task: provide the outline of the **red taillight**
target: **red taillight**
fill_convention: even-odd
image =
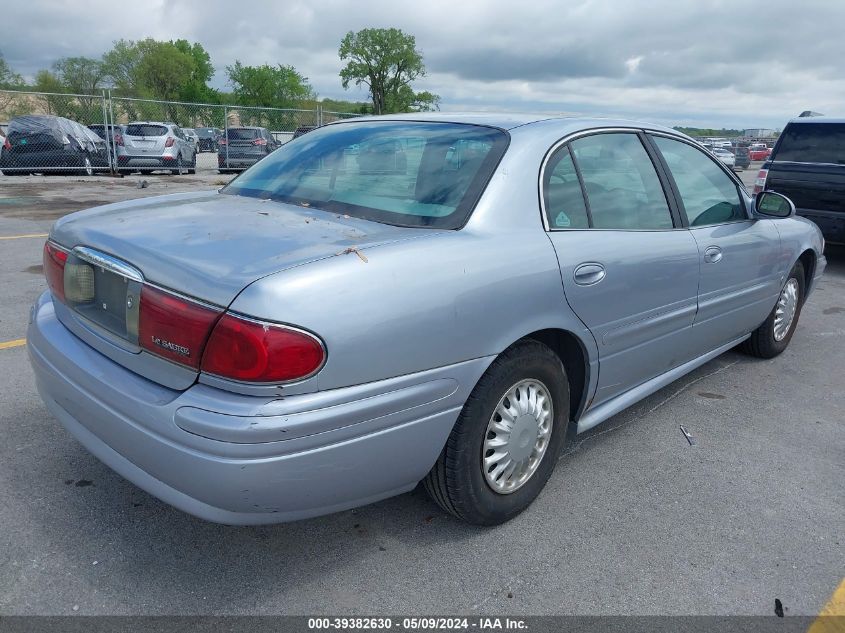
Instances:
[[[139,310],[139,345],[152,353],[172,361],[195,369],[199,369],[204,347],[210,331],[220,315],[221,311],[207,307],[164,291],[146,285],[142,287]]]
[[[167,148],[172,147],[174,144],[175,140],[173,137],[169,137],[166,139],[165,146]]]
[[[121,134],[115,133],[113,137],[113,140],[116,146],[124,146],[124,142],[123,138]]]
[[[206,346],[202,364],[202,371],[223,377],[246,382],[284,382],[306,378],[316,372],[322,365],[325,359],[325,351],[320,341],[314,336],[302,331],[279,325],[248,320],[225,313],[217,323]]]
[[[255,145],[262,146],[266,146],[267,144],[267,140],[262,138],[258,138],[258,139],[253,140],[252,144]]]
[[[218,140],[218,145],[227,145],[227,140],[222,138]]]
[[[3,148],[7,150],[11,150],[12,148],[12,146],[7,136],[4,140],[3,147]]]
[[[753,194],[761,193],[766,188],[766,184],[768,172],[768,169],[761,169],[758,174],[754,184]]]
[[[68,255],[65,251],[59,249],[48,241],[45,244],[43,254],[43,263],[44,273],[49,287],[54,296],[61,301],[65,301],[64,286],[64,270]]]

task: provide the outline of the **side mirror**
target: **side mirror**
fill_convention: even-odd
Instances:
[[[791,200],[784,195],[771,191],[764,191],[757,194],[755,198],[754,205],[755,212],[759,215],[767,217],[778,218],[786,218],[795,215],[796,211],[795,207]]]

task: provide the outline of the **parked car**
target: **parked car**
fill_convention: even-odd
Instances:
[[[728,149],[720,147],[713,147],[712,153],[722,162],[727,166],[733,168],[735,165],[735,158],[733,153]]]
[[[735,163],[734,165],[735,169],[744,169],[750,167],[750,163],[751,161],[748,147],[744,145],[736,145],[732,150],[734,157]]]
[[[665,127],[620,121],[503,114],[463,115],[415,113],[332,123],[280,148],[219,191],[192,192],[128,201],[65,216],[55,223],[45,246],[44,267],[50,290],[39,297],[30,318],[27,345],[40,395],[53,415],[93,453],[114,470],[164,501],[205,519],[232,524],[274,523],[343,510],[411,490],[420,481],[443,509],[476,524],[498,524],[529,506],[548,480],[565,443],[738,344],[751,355],[770,359],[788,347],[804,304],[826,267],[819,228],[795,214],[789,199],[768,190],[751,199],[736,176],[688,137]],[[358,168],[353,146],[396,141],[408,154],[407,173],[372,174]]]
[[[752,144],[749,148],[749,155],[751,160],[756,161],[763,161],[767,159],[771,154],[772,149],[766,146],[767,145],[760,143]]]
[[[303,135],[316,129],[319,126],[313,126],[307,125],[309,126],[300,126],[295,129],[293,135],[292,139],[295,139]]]
[[[195,153],[199,153],[199,139],[197,134],[195,130],[190,128],[182,128],[182,130],[185,135],[187,141],[194,144]]]
[[[119,171],[126,172],[140,171],[143,175],[158,170],[167,170],[172,174],[195,173],[196,165],[195,145],[187,140],[181,128],[173,123],[159,122],[134,122],[126,125],[123,137],[124,151],[117,156]]]
[[[218,165],[220,173],[243,170],[259,161],[280,147],[281,145],[265,127],[248,127],[228,127],[225,137],[220,139],[218,153]]]
[[[845,245],[845,119],[822,117],[801,117],[790,121],[779,138],[770,156],[762,166],[755,184],[755,192],[770,189],[787,195],[794,201],[799,215],[808,218],[817,224],[828,241]]]
[[[97,169],[108,167],[108,155],[105,141],[91,130],[72,120],[50,115],[27,115],[13,118],[8,125],[8,134],[3,142],[3,150],[0,154],[0,169],[4,175],[24,175],[34,173],[75,173],[92,176]]]
[[[205,127],[203,128],[194,128],[198,138],[198,150],[200,153],[205,152],[217,152],[218,144],[223,135],[223,131],[219,129],[211,127]]]

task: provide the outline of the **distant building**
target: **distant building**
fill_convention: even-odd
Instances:
[[[743,136],[747,138],[774,138],[779,135],[778,131],[772,129],[768,129],[759,128],[755,129],[748,129],[744,130]]]

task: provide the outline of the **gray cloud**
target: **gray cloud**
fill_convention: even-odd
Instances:
[[[283,3],[255,0],[238,4],[196,0],[158,0],[136,3],[89,0],[85,4],[24,0],[5,0],[5,30],[0,48],[15,70],[30,76],[62,55],[100,55],[119,38],[185,38],[204,43],[217,69],[214,84],[225,87],[225,66],[234,62],[291,64],[308,77],[321,96],[366,98],[361,91],[344,92],[340,85],[337,47],[345,32],[366,27],[395,26],[415,35],[430,72],[418,85],[442,95],[444,110],[461,108],[591,112],[654,119],[672,123],[699,122],[707,125],[778,126],[804,108],[841,115],[845,86],[840,60],[845,59],[845,40],[839,32],[845,21],[845,3],[822,0],[768,0],[765,4],[719,0],[571,0],[527,0],[517,3],[507,0],[430,0],[424,3],[401,3],[384,0],[290,0]]]

